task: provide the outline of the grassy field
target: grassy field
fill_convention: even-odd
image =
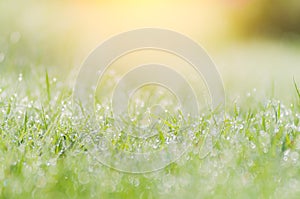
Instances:
[[[31,70],[16,68],[11,64],[12,58],[8,58],[1,65],[0,104],[0,198],[7,198],[299,198],[300,174],[300,96],[296,81],[291,80],[291,85],[288,89],[293,90],[288,97],[284,96],[285,102],[271,96],[258,97],[257,91],[264,92],[263,88],[257,88],[238,100],[228,99],[225,111],[220,110],[197,119],[193,126],[193,133],[192,144],[180,159],[159,171],[143,174],[130,174],[120,172],[105,166],[95,159],[96,154],[89,150],[83,136],[88,130],[86,118],[74,110],[71,103],[72,97],[72,89],[66,83],[41,69],[32,66]],[[110,120],[104,117],[103,128],[111,126]],[[121,140],[119,146],[129,143]]]
[[[191,144],[181,158],[160,170],[143,174],[133,174],[121,172],[103,165],[85,138],[92,130],[87,116],[83,114],[82,110],[72,104],[72,89],[77,71],[72,69],[76,68],[89,51],[99,40],[89,38],[94,34],[98,37],[92,26],[86,30],[79,25],[76,30],[77,18],[72,19],[71,26],[68,22],[55,23],[71,13],[77,13],[79,9],[70,9],[67,13],[59,5],[52,7],[47,6],[41,7],[32,2],[27,10],[20,6],[16,8],[16,4],[3,1],[0,5],[0,32],[0,198],[142,198],[255,198],[300,198],[300,81],[299,77],[300,71],[299,42],[277,40],[273,41],[259,40],[238,44],[224,41],[222,53],[213,51],[216,47],[208,45],[208,51],[217,65],[224,82],[226,94],[226,106],[224,110],[220,109],[189,121],[183,118],[185,124],[190,129],[188,132],[178,131],[182,125],[179,115],[171,115],[172,122],[162,121],[175,137],[179,136],[178,132],[185,134],[190,137]],[[100,134],[110,133],[114,122],[110,115],[110,110],[99,108]],[[122,134],[111,141],[119,149],[134,150],[134,146],[138,146],[134,140],[127,140]],[[167,144],[168,135],[162,134],[149,142],[143,150],[154,151]],[[73,32],[80,35],[80,28],[91,34],[86,37],[81,36],[81,42],[90,44],[81,49],[77,43],[78,35],[72,36]],[[63,13],[55,18],[50,17],[57,11]],[[112,35],[108,30],[102,37]],[[106,17],[100,17],[106,24]],[[174,24],[179,23],[174,16]],[[81,24],[89,24],[84,19]],[[101,24],[97,20],[93,23]],[[69,24],[69,28],[64,25]]]

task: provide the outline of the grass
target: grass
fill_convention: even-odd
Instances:
[[[236,102],[229,101],[225,111],[218,111],[213,114],[204,115],[194,121],[193,129],[192,144],[180,159],[161,170],[154,172],[142,174],[132,174],[119,172],[103,165],[99,162],[84,140],[84,136],[91,126],[82,112],[75,111],[71,103],[72,95],[72,90],[48,74],[37,76],[27,73],[18,76],[11,71],[1,78],[0,97],[0,198],[298,198],[300,182],[300,105],[299,88],[294,80],[295,91],[287,104],[275,99],[262,100],[255,97],[255,93]],[[113,140],[116,147],[127,150],[134,142],[121,136]],[[103,109],[101,123],[104,134],[112,125],[112,121],[106,114]],[[163,147],[167,135],[160,134],[159,138]],[[172,120],[175,127],[178,120]],[[151,150],[151,141],[149,147],[144,150]],[[34,74],[44,74],[38,72]],[[174,131],[176,136],[176,127]]]
[[[95,127],[85,110],[72,104],[72,86],[68,85],[65,76],[74,68],[99,41],[101,35],[110,35],[109,28],[103,32],[103,27],[111,26],[114,22],[103,23],[96,22],[102,31],[95,31],[95,24],[85,22],[97,19],[98,14],[85,15],[86,10],[77,17],[72,17],[73,5],[68,10],[59,4],[41,4],[26,2],[27,6],[13,1],[0,1],[0,193],[0,197],[5,199],[16,198],[126,198],[134,199],[176,198],[300,198],[300,83],[296,74],[300,74],[299,65],[299,47],[293,39],[287,42],[279,38],[275,40],[253,38],[250,42],[221,42],[222,38],[227,40],[228,35],[222,36],[218,31],[210,36],[211,40],[197,38],[206,44],[217,43],[216,47],[223,47],[222,55],[212,56],[225,80],[228,96],[226,109],[213,112],[192,120],[180,117],[180,114],[172,114],[155,129],[159,134],[144,141],[127,138],[126,133],[134,131],[128,122],[127,128],[120,133],[114,134],[113,128],[114,120],[111,116],[111,110],[97,105],[99,130],[92,134],[97,145],[101,144],[101,136],[111,136],[110,142],[119,150],[133,151],[137,150],[156,151],[166,146],[171,139],[177,138],[184,133],[191,140],[191,145],[179,159],[161,170],[143,174],[124,173],[103,165],[98,160],[98,154],[86,138]],[[166,135],[161,128],[167,128],[170,132]],[[193,31],[197,32],[194,23],[190,23]],[[269,83],[273,89],[265,89]],[[213,45],[207,52],[215,50]],[[136,114],[138,119],[144,114]],[[188,127],[189,131],[180,131]]]
[[[286,75],[282,74],[283,66],[298,63],[298,52],[292,53],[285,49],[267,54],[266,62],[273,61],[263,69],[256,59],[265,56],[265,46],[255,46],[248,51],[238,49],[239,57],[247,57],[251,55],[254,63],[241,60],[234,69],[227,71],[225,66],[221,74],[230,73],[230,82],[226,81],[226,87],[236,92],[236,82],[243,82],[243,86],[250,88],[257,87],[244,95],[238,92],[241,97],[236,99],[227,98],[227,109],[204,115],[191,121],[172,113],[161,127],[170,129],[169,134],[160,133],[162,129],[155,129],[159,134],[142,143],[142,151],[154,151],[164,147],[172,137],[179,137],[180,133],[187,133],[191,140],[191,145],[181,158],[161,170],[143,174],[132,174],[119,172],[100,163],[95,152],[85,139],[87,134],[94,130],[89,117],[83,110],[72,105],[72,90],[63,77],[66,72],[62,69],[58,75],[50,67],[46,70],[38,65],[53,65],[46,62],[60,57],[45,50],[47,42],[38,48],[30,42],[26,45],[22,43],[26,39],[14,44],[6,42],[4,37],[1,47],[5,57],[0,63],[0,198],[199,198],[300,198],[300,106],[299,83],[297,79],[286,82],[287,76],[298,74],[295,65]],[[125,134],[132,131],[129,123],[124,132],[111,137],[111,142],[120,150],[138,150],[142,140],[129,139]],[[114,120],[106,106],[97,106],[101,130],[93,136],[116,135],[111,133]],[[284,87],[274,96],[271,91],[262,86],[264,77],[270,74]],[[245,66],[246,76],[238,73],[241,65]],[[226,55],[219,60],[218,65],[222,65],[223,60],[233,55]],[[183,125],[193,131],[180,131]],[[261,69],[264,76],[255,75]],[[268,93],[264,98],[258,93]],[[255,77],[251,82],[244,79]],[[136,114],[137,118],[143,115]],[[40,53],[36,55],[37,48]]]

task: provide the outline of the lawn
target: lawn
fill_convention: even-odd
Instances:
[[[292,91],[289,96],[283,96],[284,102],[270,95],[262,97],[257,94],[267,88],[259,87],[236,99],[228,97],[226,108],[217,110],[190,121],[191,143],[186,152],[177,160],[164,168],[157,171],[140,174],[125,173],[103,165],[97,158],[97,154],[89,145],[85,138],[89,132],[90,125],[87,116],[72,106],[72,88],[61,79],[40,67],[31,66],[24,68],[8,67],[12,58],[8,58],[2,64],[0,91],[0,194],[1,198],[298,198],[300,194],[299,188],[300,184],[300,106],[299,83],[291,79],[291,87],[287,88]],[[102,133],[108,131],[113,122],[104,110],[98,114],[103,114],[99,121]],[[133,142],[125,139],[121,136],[112,142],[121,149],[128,149]],[[166,135],[162,135],[158,138],[161,145],[165,145]],[[185,132],[174,129],[174,135]],[[151,141],[148,150],[156,150],[159,146],[151,148]],[[178,120],[172,120],[175,127]],[[173,117],[178,119],[178,114]]]
[[[105,198],[151,199],[168,198],[180,199],[206,198],[300,198],[300,55],[299,37],[289,32],[281,37],[251,36],[247,39],[235,38],[232,28],[221,12],[212,5],[206,12],[206,6],[170,3],[166,4],[136,4],[116,4],[76,1],[59,2],[15,1],[0,1],[0,14],[0,198]],[[98,43],[117,33],[145,26],[153,26],[170,28],[187,35],[206,47],[208,53],[215,63],[224,83],[226,98],[225,106],[204,112],[199,117],[193,118],[187,117],[169,107],[164,120],[152,115],[157,123],[155,128],[144,128],[142,133],[157,133],[144,139],[135,139],[141,133],[140,128],[135,128],[137,121],[132,118],[142,118],[147,107],[138,111],[135,106],[131,106],[131,118],[122,118],[121,123],[113,118],[111,107],[100,99],[96,98],[94,106],[96,114],[90,112],[73,99],[73,89],[81,62]],[[136,165],[134,160],[125,162],[118,152],[148,152],[151,156],[173,142],[187,141],[176,158],[152,156],[151,161]],[[109,75],[105,77],[98,97],[109,97],[110,87],[118,77],[113,77],[114,73],[110,71]],[[153,88],[148,88],[143,99],[152,99],[154,95],[154,104],[170,96],[158,94]],[[141,54],[139,61],[144,62],[157,56]],[[202,81],[194,83],[200,92],[204,85]],[[128,69],[119,63],[117,72]],[[193,76],[193,72],[182,70],[183,74]],[[113,149],[109,148],[103,138],[108,138],[108,142]],[[182,62],[172,60],[180,68]],[[121,62],[126,64],[135,59],[128,60]],[[127,168],[125,173],[120,168]],[[161,14],[153,16],[157,11]]]

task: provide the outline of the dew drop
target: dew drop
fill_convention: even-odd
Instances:
[[[133,177],[132,176],[129,180],[132,185],[136,187],[138,187],[140,184],[140,182],[138,178]]]
[[[101,150],[106,151],[109,147],[107,143],[104,139],[101,139],[99,143],[99,146]]]
[[[247,163],[248,166],[251,167],[255,164],[254,163],[252,160],[249,160]]]
[[[90,180],[89,177],[88,173],[86,172],[80,172],[78,175],[78,179],[81,184],[88,184]]]
[[[20,82],[23,80],[23,75],[24,74],[20,73],[18,79],[19,83]]]
[[[250,146],[253,150],[254,149],[256,148],[256,145],[252,142],[251,141]]]
[[[299,154],[296,152],[292,152],[290,156],[293,162],[296,163],[297,162],[299,158]]]

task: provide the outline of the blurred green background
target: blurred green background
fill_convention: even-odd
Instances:
[[[0,71],[3,76],[6,70],[13,74],[38,75],[35,71],[47,69],[50,74],[71,85],[75,81],[80,65],[88,55],[97,45],[113,35],[130,30],[143,27],[154,27],[165,28],[180,32],[190,37],[204,47],[215,62],[223,78],[227,92],[232,96],[246,94],[254,89],[263,96],[267,93],[282,98],[289,96],[293,89],[293,78],[299,82],[300,64],[300,2],[296,0],[232,0],[164,1],[129,0],[121,1],[86,1],[80,0],[70,1],[33,1],[1,0],[0,5]]]

